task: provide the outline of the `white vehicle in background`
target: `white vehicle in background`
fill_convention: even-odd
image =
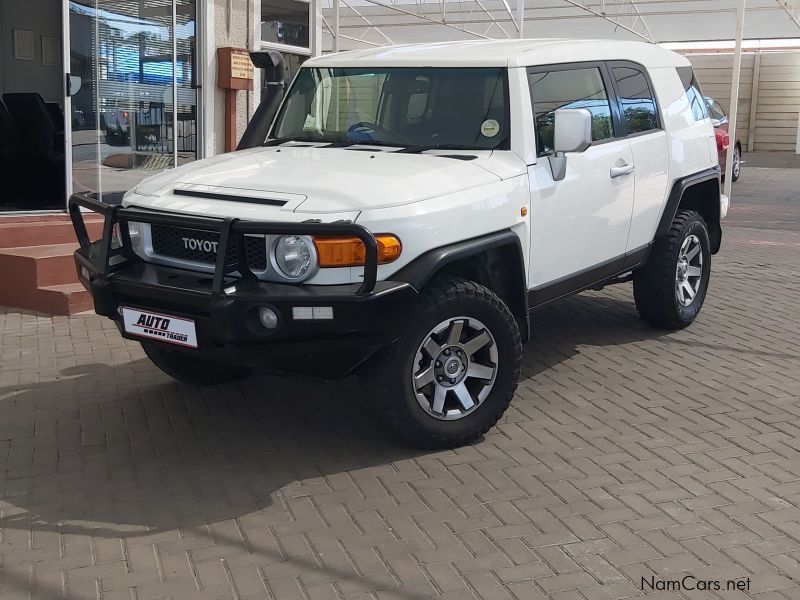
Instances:
[[[513,398],[533,309],[574,293],[632,279],[636,305],[645,322],[672,330],[691,324],[702,307],[709,281],[711,256],[719,250],[727,200],[720,193],[716,141],[706,105],[686,58],[654,45],[619,41],[522,40],[461,42],[379,48],[318,57],[306,61],[288,91],[273,122],[250,123],[248,149],[200,161],[149,178],[125,195],[122,207],[108,207],[83,196],[72,197],[71,212],[82,245],[75,256],[81,278],[94,297],[97,313],[113,318],[124,336],[140,341],[154,364],[180,380],[216,384],[243,376],[249,367],[333,377],[357,373],[369,384],[369,401],[393,433],[409,444],[446,448],[475,440],[497,422]],[[93,244],[86,236],[79,205],[106,214],[105,236]]]

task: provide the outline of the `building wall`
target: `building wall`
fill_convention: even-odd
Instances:
[[[797,151],[798,127],[798,115],[800,111],[800,52],[793,53],[764,53],[761,58],[756,120],[755,149],[771,151]]]
[[[797,152],[798,122],[800,111],[800,52],[790,52],[762,52],[757,60],[755,53],[743,53],[739,92],[738,135],[746,151],[752,135],[752,151],[774,151]],[[730,91],[733,61],[732,54],[688,55],[704,93],[717,99],[727,108],[730,103]],[[752,94],[757,61],[759,62],[756,95]],[[750,123],[751,107],[755,103],[755,123]]]
[[[5,0],[0,3],[0,43],[2,47],[0,54],[0,92],[39,92],[46,101],[63,103],[63,91],[62,66],[51,67],[42,65],[42,36],[53,37],[60,40],[62,36],[61,3],[54,0]],[[35,61],[16,60],[14,56],[13,29],[33,30]]]
[[[206,134],[205,149],[207,156],[224,152],[225,114],[224,103],[225,91],[217,88],[217,48],[232,47],[254,50],[257,46],[257,30],[260,19],[260,0],[208,0],[198,8],[204,10],[208,24],[206,30],[206,70],[204,84],[206,89],[205,130]],[[241,137],[249,119],[258,103],[258,79],[254,83],[255,92],[241,91],[237,93],[237,140]]]

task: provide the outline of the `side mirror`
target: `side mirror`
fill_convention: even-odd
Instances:
[[[566,173],[566,152],[583,152],[592,144],[592,115],[588,109],[556,109],[554,120],[554,155],[548,157],[555,182],[563,180]]]

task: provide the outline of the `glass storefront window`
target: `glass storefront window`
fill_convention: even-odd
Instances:
[[[261,41],[265,43],[286,45],[304,48],[308,48],[310,44],[310,3],[294,0],[261,0]]]
[[[74,191],[94,192],[104,200],[113,202],[143,179],[159,171],[195,160],[197,152],[197,97],[195,81],[196,21],[196,0],[140,0],[134,3],[121,3],[115,0],[73,0],[69,2],[71,75],[79,80],[79,88],[71,99],[73,118],[72,141],[72,186]]]

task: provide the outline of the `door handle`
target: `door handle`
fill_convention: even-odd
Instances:
[[[630,174],[634,171],[634,165],[625,163],[623,165],[611,167],[610,172],[610,177],[614,178]]]

